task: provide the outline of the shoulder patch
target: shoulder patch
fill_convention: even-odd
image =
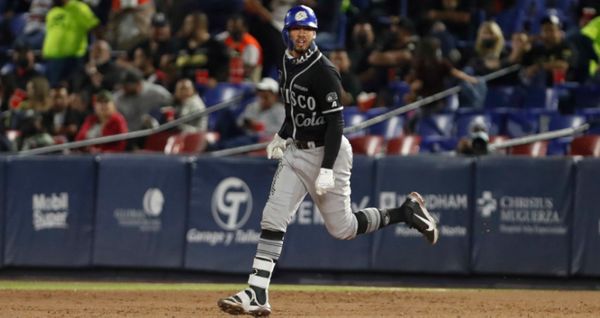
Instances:
[[[338,97],[336,92],[331,92],[326,95],[326,101],[330,103],[335,101],[338,100]]]

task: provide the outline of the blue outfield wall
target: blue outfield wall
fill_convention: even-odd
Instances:
[[[98,187],[96,205],[95,233],[93,251],[93,265],[136,267],[167,268],[181,268],[183,264],[184,238],[188,201],[189,164],[184,157],[158,156],[115,155],[117,156],[98,156]]]
[[[452,158],[437,156],[420,156],[416,157],[389,157],[378,160],[376,172],[376,195],[378,206],[384,208],[396,207],[404,202],[408,193],[416,190],[423,196],[431,213],[440,223],[440,239],[434,247],[425,241],[419,232],[402,224],[391,226],[376,233],[373,251],[373,269],[387,271],[442,273],[467,273],[469,269],[469,242],[471,205],[469,201],[473,180],[472,175],[473,160],[465,158]]]
[[[286,234],[283,251],[277,267],[284,269],[329,270],[337,271],[348,270],[370,270],[372,262],[372,257],[371,253],[373,241],[373,235],[360,235],[352,240],[338,240],[329,235],[319,211],[308,194],[293,218]],[[374,159],[361,156],[355,156],[353,162],[351,181],[351,204],[354,211],[369,207],[373,207],[376,203],[374,199]]]
[[[251,266],[260,234],[260,222],[263,208],[267,198],[272,178],[277,168],[277,162],[258,158],[243,159],[239,158],[213,159],[209,158],[199,158],[193,165],[191,176],[190,203],[189,207],[190,213],[186,233],[186,239],[185,268],[225,272],[245,273],[251,271]]]
[[[292,270],[360,271],[381,272],[452,274],[501,274],[567,276],[600,276],[600,210],[597,203],[600,186],[600,160],[593,159],[488,157],[478,159],[435,156],[369,158],[356,156],[353,163],[351,202],[354,210],[370,207],[390,208],[401,205],[409,191],[418,191],[423,195],[431,212],[440,222],[440,236],[438,244],[432,247],[414,230],[402,225],[393,225],[374,234],[361,236],[351,241],[334,240],[328,233],[317,208],[307,196],[290,223],[278,268]],[[238,158],[182,157],[147,155],[105,155],[101,156],[80,156],[4,157],[0,162],[0,266],[25,266],[85,267],[96,266],[188,269],[232,273],[249,273],[260,234],[261,216],[277,166],[276,161],[259,158]]]
[[[573,223],[573,228],[576,229],[573,233],[572,246],[573,254],[571,268],[572,274],[580,276],[600,276],[600,159],[584,159],[577,163],[576,168],[575,201]]]
[[[4,264],[14,266],[49,266],[72,267],[90,266],[91,262],[93,220],[96,180],[96,170],[94,157],[81,156],[59,157],[47,156],[45,157],[11,157],[6,161],[5,190],[5,211],[11,211],[5,214],[5,237]]]
[[[476,166],[475,183],[475,193],[478,209],[474,215],[473,230],[472,266],[475,273],[496,273],[538,275],[567,276],[569,270],[573,196],[574,172],[572,160],[562,158],[545,158],[539,159],[511,157],[507,158],[489,157],[480,159]]]

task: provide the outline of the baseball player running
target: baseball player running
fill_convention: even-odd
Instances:
[[[267,147],[268,158],[280,160],[272,184],[269,197],[263,212],[261,224],[261,234],[248,283],[249,287],[230,297],[220,299],[217,304],[223,311],[233,315],[246,314],[257,316],[268,316],[271,312],[268,296],[268,289],[272,273],[282,250],[284,236],[289,222],[308,192],[321,212],[328,232],[337,239],[349,240],[359,235],[373,232],[388,225],[403,222],[416,229],[432,244],[437,243],[438,233],[436,222],[428,212],[421,196],[415,192],[410,193],[400,207],[389,209],[368,208],[355,212],[351,211],[350,190],[350,181],[352,162],[352,151],[349,141],[342,135],[344,126],[340,98],[342,89],[340,76],[333,65],[318,49],[314,42],[318,25],[317,18],[311,8],[300,5],[292,8],[288,11],[284,21],[283,37],[287,50],[283,57],[279,74],[280,92],[284,100],[286,117],[281,128]]]

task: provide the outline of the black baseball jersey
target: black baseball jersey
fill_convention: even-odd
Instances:
[[[319,50],[315,50],[295,59],[289,58],[287,54],[284,55],[282,65],[280,69],[280,92],[285,105],[285,121],[278,134],[283,138],[291,138],[295,140],[306,141],[324,142],[327,127],[326,116],[335,112],[341,112],[343,108],[340,99],[342,89],[340,76],[334,65]],[[341,131],[338,137],[341,137]]]

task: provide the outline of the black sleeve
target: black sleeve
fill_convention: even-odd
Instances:
[[[325,148],[323,161],[321,167],[331,169],[334,164],[340,148],[343,131],[343,118],[341,112],[343,108],[340,99],[342,89],[340,76],[336,69],[332,66],[327,66],[318,74],[319,80],[315,82],[314,90],[316,101],[319,106],[322,113],[325,118],[326,127],[324,139],[324,144]]]
[[[341,144],[342,137],[344,125],[343,119],[341,111],[337,111],[325,115],[326,126],[327,125],[325,134],[324,139],[324,157],[321,166],[323,168],[332,169],[338,154]]]
[[[283,124],[278,133],[279,136],[284,139],[291,138],[292,136],[292,132],[291,134],[292,127],[290,123],[288,121],[287,116]]]

